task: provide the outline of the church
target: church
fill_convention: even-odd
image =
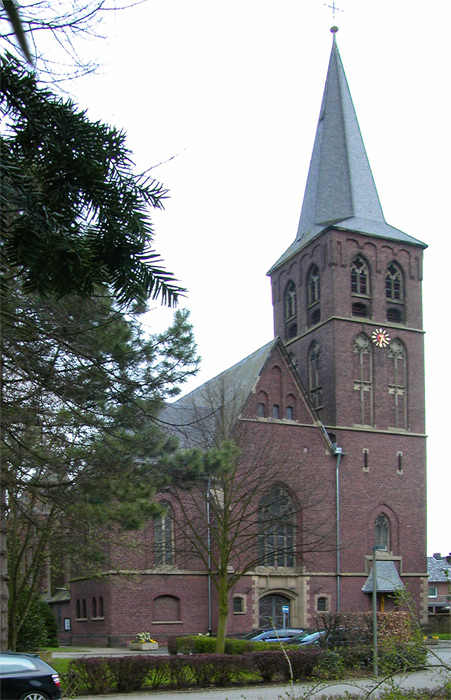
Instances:
[[[424,360],[421,292],[423,243],[385,222],[337,45],[334,26],[332,49],[296,239],[269,270],[274,310],[274,339],[228,370],[166,408],[164,419],[178,430],[183,447],[212,447],[224,439],[239,436],[239,456],[235,456],[235,500],[225,503],[230,491],[213,479],[188,491],[160,495],[166,510],[133,539],[136,545],[126,568],[118,555],[106,573],[93,579],[75,578],[70,583],[70,598],[51,601],[59,609],[60,637],[74,644],[124,646],[143,630],[162,643],[174,636],[216,632],[219,606],[215,574],[222,565],[214,509],[219,507],[235,525],[234,544],[227,558],[228,608],[227,634],[235,637],[270,623],[300,628],[312,627],[319,612],[371,611],[373,587],[373,549],[377,548],[377,609],[392,610],[396,590],[409,590],[420,622],[427,622],[428,590],[426,547],[426,448],[424,394]]]

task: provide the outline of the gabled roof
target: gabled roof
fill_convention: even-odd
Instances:
[[[376,569],[377,585],[377,591],[383,593],[393,592],[404,588],[403,584],[400,578],[399,574],[393,561],[378,561]],[[373,593],[373,567],[362,589],[363,592],[368,593]]]
[[[277,337],[264,346],[233,366],[173,403],[166,406],[159,416],[159,420],[167,431],[178,436],[182,447],[199,447],[204,449],[231,435],[233,428],[240,416],[250,395],[254,391],[260,376],[266,364],[277,348],[291,369],[293,378],[302,398],[304,424],[311,421],[311,425],[319,429],[326,446],[333,455],[334,448],[324,427],[318,418],[309,398],[280,338]]]
[[[333,43],[315,140],[310,165],[296,240],[272,268],[270,272],[326,229],[332,227],[426,247],[423,243],[386,223],[372,174],[339,52],[334,31]]]
[[[427,558],[427,566],[429,582],[438,583],[445,582],[449,582],[451,586],[451,564],[444,558],[437,559],[433,556]]]
[[[226,421],[230,426],[237,419],[269,356],[280,340],[276,338],[241,361],[170,405],[166,406],[160,416],[161,421],[171,426],[171,431],[179,435],[184,446],[199,446],[206,447],[208,443],[212,443],[216,425],[219,420]]]

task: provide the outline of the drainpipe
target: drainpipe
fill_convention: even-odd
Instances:
[[[212,636],[212,598],[211,575],[211,555],[210,551],[211,543],[210,518],[210,490],[211,480],[208,478],[207,487],[207,500],[206,504],[207,526],[207,553],[208,576],[207,580],[208,600],[208,635]]]
[[[341,576],[340,567],[340,494],[339,471],[340,462],[343,452],[342,448],[338,447],[336,443],[334,443],[334,454],[337,458],[336,463],[336,570],[337,580],[336,584],[337,604],[337,612],[340,612],[340,574]]]

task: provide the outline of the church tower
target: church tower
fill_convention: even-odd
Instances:
[[[339,477],[340,491],[337,500],[337,526],[340,530],[341,555],[337,554],[337,581],[357,571],[371,572],[370,559],[374,543],[386,545],[385,559],[401,575],[411,577],[418,601],[425,592],[426,550],[426,506],[424,372],[421,283],[422,277],[422,255],[425,244],[386,223],[363,142],[336,41],[336,28],[332,28],[333,44],[296,240],[269,271],[272,283],[275,334],[282,338],[319,418],[332,439],[343,451]],[[348,583],[337,596],[336,607],[346,610],[346,601],[359,593]]]

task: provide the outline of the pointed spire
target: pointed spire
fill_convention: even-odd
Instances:
[[[333,226],[389,239],[425,246],[419,241],[387,224],[384,217],[357,119],[336,40],[337,27],[332,27],[333,42],[323,98],[306,186],[297,236],[295,242],[272,268],[276,267],[328,227]]]

